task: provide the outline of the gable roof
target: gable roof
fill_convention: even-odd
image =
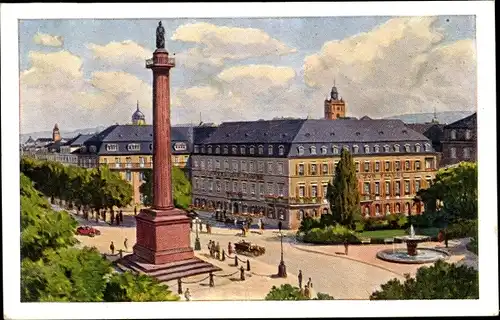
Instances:
[[[467,117],[461,119],[445,126],[445,129],[463,129],[461,128],[469,129],[473,129],[477,128],[477,114],[476,112],[471,115]]]

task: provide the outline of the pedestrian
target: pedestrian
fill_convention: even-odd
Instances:
[[[230,241],[228,244],[228,254],[231,255],[233,251],[232,249],[232,245]]]
[[[304,296],[308,297],[309,299],[310,294],[310,290],[308,285],[306,285],[304,289]]]
[[[190,288],[186,288],[185,294],[184,294],[186,301],[190,301],[191,299],[191,295],[189,289]]]
[[[124,223],[123,222],[123,212],[124,211],[120,210],[119,213],[120,222]]]
[[[117,227],[118,226],[120,225],[120,221],[119,216],[118,214],[116,218],[115,219]]]
[[[134,206],[134,215],[137,215],[137,208],[138,207]]]
[[[234,226],[237,227],[237,219],[235,216],[234,221]]]
[[[302,272],[303,271],[299,270],[298,279],[299,284],[299,288],[303,289],[302,288],[302,283],[303,277]]]
[[[129,239],[125,238],[124,243],[125,251],[129,250],[128,249],[128,240]]]
[[[112,213],[111,211],[110,220],[110,224],[113,225],[114,223],[115,216],[113,211]]]
[[[344,243],[345,253],[346,257],[348,254],[348,250],[349,244],[348,240],[345,240]]]
[[[220,259],[221,254],[221,250],[219,242],[218,241],[215,247],[215,248],[217,259]]]
[[[307,285],[310,289],[313,287],[312,281],[310,277],[309,277]]]
[[[261,230],[261,234],[263,234],[264,230],[264,223],[261,219],[260,228]]]
[[[209,234],[211,234],[211,226],[208,222],[206,225],[208,235]]]
[[[109,247],[111,251],[112,256],[114,253],[115,247],[113,241],[111,241],[110,247]]]

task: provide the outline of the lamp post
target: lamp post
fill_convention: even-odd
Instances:
[[[198,250],[197,251],[201,250],[201,246],[198,231],[199,221],[200,221],[198,217],[196,217],[195,220],[196,230],[196,234],[195,245],[194,250]]]
[[[286,268],[283,257],[283,240],[282,225],[282,221],[279,221],[278,225],[280,233],[281,251],[281,259],[280,263],[278,267],[278,276],[282,278],[286,278],[287,277]]]

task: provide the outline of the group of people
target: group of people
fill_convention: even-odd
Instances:
[[[114,255],[115,247],[114,243],[112,240],[109,248],[111,252],[112,255]],[[125,250],[123,251],[127,251],[128,249],[128,238],[125,238],[124,243],[123,243]]]
[[[244,221],[241,227],[242,232],[242,236],[244,236],[245,237],[249,231],[249,229],[252,223],[252,218],[249,218],[245,221]],[[262,219],[259,219],[258,224],[260,232],[260,234],[263,234],[264,230],[264,223]],[[235,217],[234,222],[235,226],[237,226],[237,220]]]
[[[303,294],[310,299],[312,298],[313,294],[313,285],[311,277],[309,277],[307,284],[302,288],[303,279],[302,270],[299,270],[298,278],[299,286],[300,289]]]
[[[210,254],[211,257],[214,258],[221,259],[221,248],[218,241],[216,244],[214,241],[210,240],[209,239],[208,247]]]
[[[212,231],[210,223],[207,223],[205,224],[206,228],[206,232],[209,234],[211,234],[211,229]],[[190,222],[190,229],[193,230],[193,225],[194,227],[193,220],[194,219],[191,219]],[[200,225],[199,229],[200,233],[203,229],[203,225],[202,223],[198,224]]]

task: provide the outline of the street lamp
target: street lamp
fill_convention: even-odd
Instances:
[[[278,277],[285,278],[287,277],[286,268],[283,258],[283,240],[282,225],[282,221],[279,221],[278,225],[280,233],[281,249],[281,259],[280,263],[278,267]]]
[[[200,219],[197,216],[195,219],[196,230],[196,234],[195,245],[194,250],[198,250],[197,251],[201,250],[201,246],[198,232],[198,228]]]

